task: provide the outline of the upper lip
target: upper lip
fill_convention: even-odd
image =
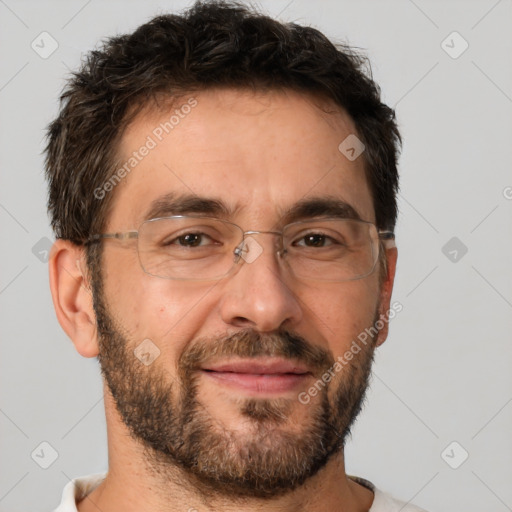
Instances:
[[[305,374],[311,371],[303,364],[285,359],[277,358],[254,358],[252,359],[245,359],[208,364],[204,365],[201,369],[210,371],[223,372],[243,373],[250,374],[283,374],[287,373],[298,374]]]

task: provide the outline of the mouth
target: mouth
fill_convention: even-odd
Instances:
[[[302,386],[314,374],[303,364],[280,358],[253,358],[205,365],[202,369],[203,375],[221,385],[257,394],[273,394],[293,391]]]

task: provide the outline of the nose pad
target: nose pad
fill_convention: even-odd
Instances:
[[[247,263],[251,263],[255,261],[263,252],[263,248],[261,244],[252,236],[247,236],[235,250],[235,257],[238,262],[242,259]]]
[[[275,236],[281,234],[272,232],[251,232],[250,236],[246,236],[242,242],[234,249],[234,263],[240,263],[240,259],[247,263],[253,263],[263,252],[263,246],[257,241],[253,235],[265,233]],[[281,236],[276,236],[274,245],[273,245],[275,254],[276,252],[281,258],[286,251],[284,250],[282,238]]]
[[[233,260],[235,264],[240,262],[244,249],[245,241],[243,241],[234,249],[233,254]]]

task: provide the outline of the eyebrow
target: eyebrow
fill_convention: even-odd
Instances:
[[[317,197],[303,198],[294,204],[289,208],[281,212],[282,222],[286,224],[297,221],[311,218],[328,216],[329,217],[358,220],[362,220],[361,216],[354,207],[345,201],[333,196],[319,196]]]
[[[223,220],[232,219],[242,206],[238,204],[233,207],[228,206],[225,202],[220,199],[200,196],[192,194],[184,194],[168,193],[153,200],[143,217],[143,221],[161,217],[177,215],[197,214],[222,218]],[[279,209],[281,219],[279,223],[283,225],[296,221],[325,216],[339,218],[362,220],[361,216],[353,206],[337,197],[329,196],[317,196],[302,199],[286,209]]]
[[[229,208],[222,200],[213,198],[203,197],[192,194],[184,194],[168,193],[152,201],[148,209],[143,217],[143,221],[160,217],[176,215],[197,214],[201,214],[218,217],[226,219],[232,217],[240,207],[238,206],[233,209]]]

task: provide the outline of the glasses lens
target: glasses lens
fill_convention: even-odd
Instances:
[[[284,244],[289,267],[296,276],[314,280],[337,281],[344,281],[358,279],[370,274],[373,270],[377,261],[379,243],[377,230],[374,225],[363,221],[344,219],[321,219],[317,221],[299,222],[285,227]]]
[[[195,280],[219,278],[227,274],[234,264],[233,250],[242,242],[243,234],[239,226],[217,219],[198,217],[188,217],[182,216],[147,220],[139,230],[138,250],[141,264],[145,272],[152,275],[165,278]]]
[[[204,217],[177,216],[146,221],[139,230],[138,249],[141,265],[146,273],[163,278],[189,280],[212,280],[227,276],[237,260],[236,250],[243,243],[243,230],[236,225],[219,219]],[[297,222],[286,226],[283,231],[284,257],[292,273],[298,277],[322,281],[346,281],[362,278],[372,273],[378,260],[379,240],[376,228],[372,223],[348,219],[320,219],[315,221]]]

